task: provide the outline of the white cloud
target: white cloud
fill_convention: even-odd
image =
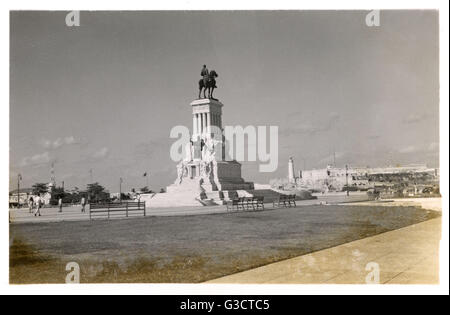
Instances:
[[[406,154],[410,153],[414,153],[419,151],[421,150],[417,147],[413,145],[409,145],[411,146],[408,146],[401,148],[398,150],[400,154],[401,153]]]
[[[30,157],[26,157],[22,159],[21,165],[24,166],[34,165],[43,164],[50,162],[50,156],[49,152],[45,152],[41,154],[37,154]]]
[[[101,159],[107,157],[109,153],[109,149],[106,147],[104,147],[94,153],[93,156],[93,157],[97,159]]]
[[[412,145],[406,146],[399,149],[398,152],[404,154],[419,153],[434,152],[438,152],[439,150],[439,143],[435,142],[431,143],[428,146],[424,145],[425,146]]]
[[[368,138],[370,140],[376,140],[381,138],[381,137],[380,135],[372,134],[373,135],[369,135]]]
[[[406,124],[411,124],[418,123],[428,118],[428,115],[426,114],[410,114],[404,118],[403,121]]]
[[[68,136],[61,138],[61,137],[54,140],[45,139],[42,141],[42,145],[47,149],[56,149],[61,147],[65,145],[69,145],[76,144],[76,141],[74,137],[72,136]]]
[[[334,154],[332,154],[325,157],[321,159],[316,163],[319,165],[325,165],[332,164],[335,158],[337,159],[341,159],[345,157],[347,155],[343,152],[337,152]]]
[[[290,134],[297,134],[295,133],[314,135],[321,134],[329,131],[333,129],[337,125],[341,118],[339,114],[335,113],[330,113],[329,115],[320,121],[316,122],[305,122],[293,124],[289,128],[285,130],[285,133]]]
[[[72,136],[68,136],[70,137],[65,137],[64,139],[65,143],[69,145],[72,144],[76,143],[75,138]]]
[[[433,142],[432,144],[431,142],[428,148],[428,150],[433,152],[438,151],[439,151],[440,144],[436,142]]]

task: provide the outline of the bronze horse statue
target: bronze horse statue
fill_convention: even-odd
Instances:
[[[213,96],[213,92],[216,87],[217,89],[215,77],[216,79],[218,76],[217,72],[215,70],[211,70],[206,79],[200,79],[199,82],[199,94],[198,98],[200,99],[202,90],[203,90],[203,98],[207,98],[206,96],[206,92],[208,89],[208,98],[210,99],[214,99]]]

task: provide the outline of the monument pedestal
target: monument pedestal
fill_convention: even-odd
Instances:
[[[245,182],[241,175],[241,164],[235,161],[218,161],[205,166],[202,160],[186,162],[182,179],[178,179],[175,184],[167,187],[167,192],[170,193],[184,192],[189,191],[197,193],[198,197],[202,198],[202,193],[218,191],[239,190],[254,190],[254,184],[250,182]]]
[[[222,135],[222,109],[223,105],[220,101],[211,99],[200,99],[194,101],[190,104],[193,112],[193,129],[191,141],[186,144],[186,158],[177,165],[178,177],[174,184],[167,187],[167,193],[145,196],[146,205],[150,207],[176,206],[201,205],[211,202],[217,204],[223,203],[223,200],[235,195],[235,191],[249,191],[254,189],[254,184],[246,181],[242,178],[241,169],[242,165],[236,161],[223,161],[224,155],[224,139]]]

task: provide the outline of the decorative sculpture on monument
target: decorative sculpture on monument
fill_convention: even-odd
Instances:
[[[200,175],[203,179],[204,177],[205,179],[206,175],[207,170],[206,172],[207,163],[203,161],[202,162],[201,161],[199,165],[200,167]]]
[[[194,145],[192,141],[190,141],[186,144],[185,149],[186,155],[184,161],[187,162],[191,162],[193,160],[194,150]]]
[[[185,162],[183,161],[177,165],[177,177],[176,184],[178,185],[182,184],[183,180],[183,177],[185,177],[187,173],[187,166]]]
[[[207,162],[211,162],[214,160],[216,160],[216,148],[218,147],[219,141],[215,140],[211,138],[208,138],[205,142],[202,153],[202,160]]]

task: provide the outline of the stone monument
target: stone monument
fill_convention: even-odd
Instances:
[[[254,191],[254,184],[243,179],[241,173],[241,164],[236,161],[225,161],[224,146],[226,140],[222,135],[222,115],[223,105],[219,100],[206,98],[194,100],[191,104],[193,119],[193,127],[190,141],[185,146],[185,158],[177,166],[177,177],[174,183],[167,187],[166,193],[154,194],[142,194],[140,200],[146,202],[146,206],[150,208],[178,207],[222,204],[226,201],[239,195],[251,196],[250,192]]]
[[[224,105],[212,96],[216,84],[217,72],[213,70],[209,72],[205,65],[201,72],[202,78],[199,82],[199,98],[191,103],[193,123],[190,141],[185,146],[185,157],[177,166],[177,177],[174,183],[167,187],[166,193],[141,195],[141,200],[146,201],[147,207],[162,207],[195,206],[209,204],[220,204],[229,199],[241,195],[251,196],[250,191],[254,191],[254,184],[243,179],[241,173],[241,164],[236,161],[225,161],[225,138],[223,137],[222,112]],[[200,98],[202,89],[205,98]],[[206,89],[208,89],[208,97],[206,97]]]
[[[177,177],[174,183],[167,187],[166,193],[152,194],[142,194],[140,200],[146,202],[146,207],[152,208],[175,207],[183,207],[183,211],[188,211],[185,206],[192,206],[221,204],[230,199],[238,197],[264,197],[265,202],[270,202],[279,198],[280,193],[269,188],[260,188],[255,191],[255,184],[244,180],[241,174],[241,164],[236,161],[226,161],[225,156],[225,144],[227,140],[223,135],[223,128],[222,117],[224,105],[217,99],[213,98],[212,93],[217,86],[215,79],[219,76],[213,69],[210,73],[205,65],[201,72],[202,78],[199,82],[199,98],[191,103],[193,123],[190,141],[185,146],[185,157],[177,166]],[[201,90],[205,93],[201,99]],[[208,97],[206,97],[206,89],[208,89]],[[294,170],[292,165],[292,175]]]
[[[217,132],[222,130],[222,110],[224,105],[220,101],[213,99],[198,99],[191,103],[193,119],[193,125],[191,141],[186,146],[186,154],[185,159],[178,164],[177,169],[178,176],[174,184],[166,188],[168,193],[178,193],[190,191],[197,194],[197,197],[201,199],[217,199],[217,192],[221,192],[220,196],[229,191],[244,190],[254,190],[253,183],[245,182],[241,175],[241,164],[236,161],[224,161],[225,154],[224,147],[225,139],[221,136],[222,132]]]

